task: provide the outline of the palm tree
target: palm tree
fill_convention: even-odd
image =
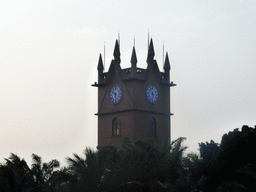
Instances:
[[[136,141],[134,142],[128,138],[123,139],[123,145],[122,149],[118,151],[116,160],[112,167],[109,168],[109,172],[105,176],[105,181],[109,183],[115,183],[116,185],[112,185],[112,191],[123,191],[127,190],[131,188],[138,188],[138,190],[152,191],[156,190],[159,191],[168,191],[170,187],[175,187],[177,179],[182,176],[182,160],[183,154],[187,147],[182,146],[182,142],[186,139],[184,138],[180,138],[174,141],[170,144],[166,143],[161,149],[153,140],[143,141]]]
[[[122,149],[113,154],[112,159],[108,159],[107,164],[108,166],[103,178],[102,184],[112,192],[117,191],[127,191],[136,190],[138,191],[145,190],[149,191],[159,183],[157,179],[159,174],[161,162],[160,164],[160,154],[156,144],[153,140],[149,141],[138,141],[134,142],[128,138],[123,139],[123,145]]]
[[[18,177],[16,173],[11,167],[7,166],[0,165],[0,191],[10,192],[14,192],[18,190],[18,182],[17,184]]]
[[[187,146],[182,146],[182,143],[187,139],[184,137],[179,137],[179,138],[173,141],[170,146],[170,157],[172,160],[173,161],[177,163],[177,165],[181,166],[182,165],[182,161],[183,155],[185,151],[187,148]]]
[[[32,164],[31,173],[35,183],[35,185],[34,189],[36,189],[36,191],[47,191],[49,186],[52,188],[53,187],[52,184],[54,184],[49,182],[49,181],[53,175],[54,171],[54,168],[58,168],[60,165],[59,161],[55,160],[55,159],[50,161],[49,163],[42,163],[42,158],[39,156],[35,154],[32,154]]]
[[[38,191],[48,191],[49,186],[53,187],[53,182],[49,183],[51,182],[54,171],[54,168],[56,168],[60,166],[59,162],[57,160],[53,160],[48,163],[42,163],[42,158],[36,154],[32,154],[32,161],[31,170],[28,166],[25,160],[23,158],[21,161],[20,157],[12,153],[11,152],[11,156],[7,159],[5,159],[6,161],[6,166],[2,166],[1,169],[2,173],[0,175],[2,178],[5,176],[5,180],[8,179],[9,184],[12,180],[12,183],[11,187],[17,191],[31,191],[29,192]],[[8,177],[6,177],[7,174]]]
[[[53,192],[59,192],[59,191],[63,192],[67,192],[74,191],[75,187],[73,184],[76,179],[71,173],[70,169],[65,167],[64,167],[59,170],[55,171],[54,171],[52,175],[49,179],[47,183],[47,187],[48,191]]]
[[[71,174],[76,178],[74,179],[72,184],[76,187],[76,191],[97,191],[101,182],[104,170],[102,161],[102,159],[99,159],[97,153],[88,148],[86,148],[84,152],[85,157],[83,158],[76,154],[73,154],[75,158],[72,158],[68,157],[67,160],[70,165],[69,168],[71,172]]]
[[[19,156],[13,153],[12,152],[10,156],[8,159],[4,159],[6,160],[6,167],[9,167],[7,168],[12,170],[12,172],[17,176],[13,179],[17,180],[15,181],[16,185],[16,190],[21,191],[26,191],[34,186],[34,182],[32,177],[31,174],[30,169],[24,159],[21,160]],[[12,180],[11,178],[10,180]]]

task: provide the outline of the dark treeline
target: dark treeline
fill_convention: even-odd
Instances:
[[[233,131],[223,135],[220,145],[212,141],[204,143],[199,143],[199,155],[192,153],[184,155],[184,151],[188,148],[183,146],[183,142],[186,138],[181,137],[171,143],[161,146],[157,146],[153,140],[132,142],[129,138],[124,138],[122,149],[117,149],[112,146],[102,147],[96,151],[86,148],[82,157],[76,154],[67,158],[69,166],[61,168],[58,160],[53,160],[47,163],[43,163],[40,156],[32,154],[32,164],[29,168],[25,160],[16,155],[11,153],[10,157],[4,163],[0,165],[0,192],[68,192],[101,191],[117,192],[128,191],[141,191],[149,192],[154,191],[185,192],[190,191],[197,192],[201,191],[205,192],[252,191],[256,191],[256,157],[255,153],[256,141],[256,127],[252,128],[244,125],[241,130],[237,129]]]

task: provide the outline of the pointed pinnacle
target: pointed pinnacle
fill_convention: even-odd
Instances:
[[[120,52],[118,40],[116,40],[114,51],[114,53],[113,54],[115,59],[120,61]]]
[[[98,65],[97,69],[100,70],[104,71],[102,70],[104,70],[102,59],[102,55],[100,54],[99,58]]]
[[[168,54],[168,52],[166,52],[165,62],[164,65],[164,69],[166,70],[170,70],[170,64]]]
[[[153,59],[155,55],[153,43],[152,37],[150,43],[148,50],[148,55],[147,62],[149,60],[153,60]]]
[[[132,56],[131,55],[131,60],[132,66],[133,64],[136,68],[137,60],[136,54],[135,47],[133,47]]]

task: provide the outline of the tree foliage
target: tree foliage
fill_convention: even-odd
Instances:
[[[241,130],[235,129],[223,135],[218,151],[216,144],[212,142],[205,145],[206,144],[200,145],[207,148],[203,150],[203,156],[205,155],[207,160],[205,163],[203,160],[201,167],[205,167],[202,173],[202,177],[198,184],[197,188],[201,189],[203,191],[226,191],[230,190],[243,191],[255,191],[255,188],[252,184],[256,182],[256,158],[253,152],[255,150],[256,142],[256,129],[247,126],[243,126]],[[208,155],[210,151],[214,152],[214,155]],[[205,153],[204,150],[209,151]]]
[[[133,141],[127,137],[123,141],[122,148],[118,149],[113,146],[107,146],[100,148],[96,151],[89,148],[85,149],[82,156],[74,153],[72,157],[67,157],[67,161],[70,166],[60,168],[60,163],[56,160],[52,160],[47,163],[43,162],[41,157],[32,153],[32,164],[30,168],[24,159],[21,159],[18,155],[11,153],[10,157],[5,159],[6,163],[0,166],[0,191],[13,192],[33,192],[37,191],[42,192],[55,192],[60,191],[65,192],[74,191],[78,192],[87,191],[107,191],[111,192],[132,191],[167,191],[171,192],[202,191],[206,192],[235,191],[256,191],[253,185],[256,181],[256,158],[253,152],[256,145],[256,129],[244,125],[241,130],[237,129],[223,135],[220,145],[212,140],[209,142],[199,143],[199,154],[193,153],[185,154],[187,147],[183,145],[186,138],[181,137],[171,142],[171,145],[167,142],[162,146],[158,146],[154,140],[142,141]]]
[[[50,181],[54,172],[54,168],[61,166],[57,160],[53,160],[48,163],[42,163],[42,158],[36,154],[32,154],[32,162],[31,169],[23,158],[22,161],[19,156],[15,154],[11,153],[10,157],[6,159],[6,164],[0,166],[0,176],[1,182],[0,187],[0,191],[7,191],[5,192],[14,191],[25,191],[23,192],[32,191],[30,192],[38,191],[54,191],[53,183]]]

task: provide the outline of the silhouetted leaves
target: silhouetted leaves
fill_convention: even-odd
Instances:
[[[0,165],[0,191],[13,192],[39,192],[61,192],[103,191],[115,192],[128,191],[168,191],[172,192],[201,191],[207,192],[238,191],[255,191],[254,183],[256,183],[256,158],[254,154],[256,143],[256,129],[244,125],[241,130],[237,129],[223,135],[220,145],[212,141],[199,144],[199,151],[200,155],[193,153],[184,154],[187,147],[182,145],[186,138],[182,137],[175,140],[169,145],[167,141],[163,146],[157,146],[155,140],[141,141],[133,141],[127,137],[123,141],[122,148],[118,149],[113,146],[100,147],[96,152],[89,148],[85,148],[83,156],[74,153],[72,157],[66,158],[70,166],[57,169],[60,165],[57,160],[52,160],[48,163],[44,163],[41,157],[32,153],[32,163],[31,168],[27,165],[26,161],[18,156],[12,153],[4,165]]]
[[[42,191],[54,191],[54,183],[48,181],[52,180],[54,167],[55,168],[59,167],[60,163],[56,160],[53,160],[48,163],[42,163],[41,157],[35,154],[32,154],[32,164],[30,169],[24,159],[21,160],[20,157],[12,153],[11,152],[11,156],[6,160],[6,165],[0,165],[0,191],[32,191],[30,192],[37,191],[35,192]]]
[[[71,184],[76,190],[77,191],[88,191],[88,190],[92,191],[98,190],[104,171],[104,162],[103,164],[104,159],[103,155],[101,156],[99,155],[100,153],[95,152],[88,148],[86,148],[84,152],[84,157],[80,157],[79,155],[75,154],[73,154],[74,158],[72,158],[68,157],[67,159],[70,165],[70,174],[74,176],[73,183]],[[101,160],[100,157],[103,157]]]
[[[223,135],[221,143],[219,147],[213,142],[206,144],[208,145],[201,144],[203,150],[199,150],[202,151],[203,161],[202,167],[204,167],[203,176],[199,184],[202,187],[197,187],[204,191],[229,191],[233,190],[242,191],[255,191],[255,187],[253,185],[256,181],[256,158],[254,152],[256,144],[256,129],[247,126],[243,126],[240,132],[238,128],[228,133]],[[212,151],[213,155],[209,152]]]

